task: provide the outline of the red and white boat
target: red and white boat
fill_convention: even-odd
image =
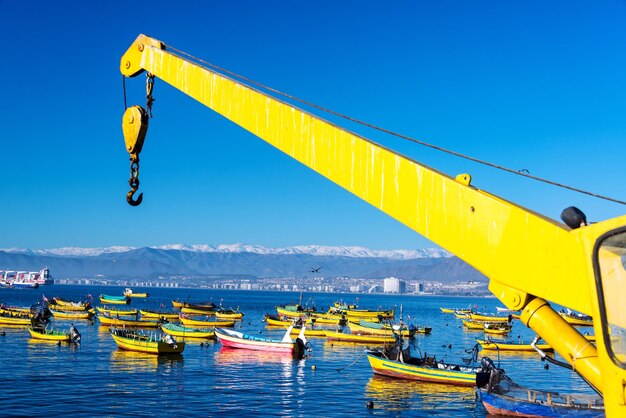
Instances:
[[[36,288],[40,285],[47,285],[55,283],[50,275],[47,267],[38,272],[20,271],[14,271],[10,270],[4,271],[0,271],[0,285],[4,287],[25,288]]]
[[[245,334],[236,331],[219,328],[215,328],[215,335],[223,346],[240,349],[255,350],[259,350],[267,352],[271,352],[291,354],[295,357],[302,357],[305,351],[306,339],[304,335],[305,327],[302,327],[299,335],[294,342],[290,336],[292,325],[287,330],[282,340],[276,340],[258,337]]]

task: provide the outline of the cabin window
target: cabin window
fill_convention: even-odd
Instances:
[[[604,235],[598,242],[595,253],[595,265],[603,331],[605,343],[614,362],[623,368],[626,368],[626,309],[624,309],[624,298],[626,294],[626,230],[622,229]]]

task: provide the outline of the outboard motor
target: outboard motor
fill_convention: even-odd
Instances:
[[[73,324],[71,324],[70,327],[69,331],[70,339],[71,342],[76,344],[80,343],[81,337],[81,335]]]
[[[301,338],[296,338],[296,346],[294,352],[294,358],[297,359],[302,359],[305,355],[306,350],[306,346],[304,342],[303,342]]]
[[[31,326],[35,331],[44,332],[46,328],[50,321],[52,314],[50,310],[39,302],[36,304],[32,305],[30,309],[31,317]]]

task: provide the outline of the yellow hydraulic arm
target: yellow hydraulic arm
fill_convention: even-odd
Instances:
[[[626,278],[624,271],[625,216],[574,229],[474,187],[469,174],[461,174],[453,178],[425,166],[279,100],[167,51],[164,43],[141,34],[121,58],[122,75],[133,77],[145,71],[182,91],[307,166],[456,255],[489,277],[491,291],[509,308],[522,310],[522,320],[557,350],[587,381],[604,394],[608,415],[626,416],[626,384],[624,335],[626,323],[617,294],[624,295]],[[546,300],[592,315],[596,320],[597,349],[552,309]],[[136,107],[127,109],[123,122],[128,152],[137,157],[145,134],[145,116]]]

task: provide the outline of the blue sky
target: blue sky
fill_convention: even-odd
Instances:
[[[1,92],[0,248],[83,246],[246,243],[276,247],[296,245],[359,245],[377,249],[430,248],[433,244],[160,81],[156,80],[154,114],[142,155],[141,176],[144,204],[134,209],[126,204],[128,161],[121,133],[123,106],[119,58],[138,34],[144,33],[201,58],[298,97],[406,135],[412,136],[465,154],[626,201],[624,152],[626,148],[626,7],[623,2],[556,2],[372,1],[158,2],[19,2],[0,0],[0,36],[4,41],[0,70]],[[579,206],[593,222],[624,214],[624,206],[539,184],[342,122],[344,126],[451,175],[471,172],[474,185],[556,219],[564,207]],[[128,81],[129,102],[143,104],[144,78]]]

